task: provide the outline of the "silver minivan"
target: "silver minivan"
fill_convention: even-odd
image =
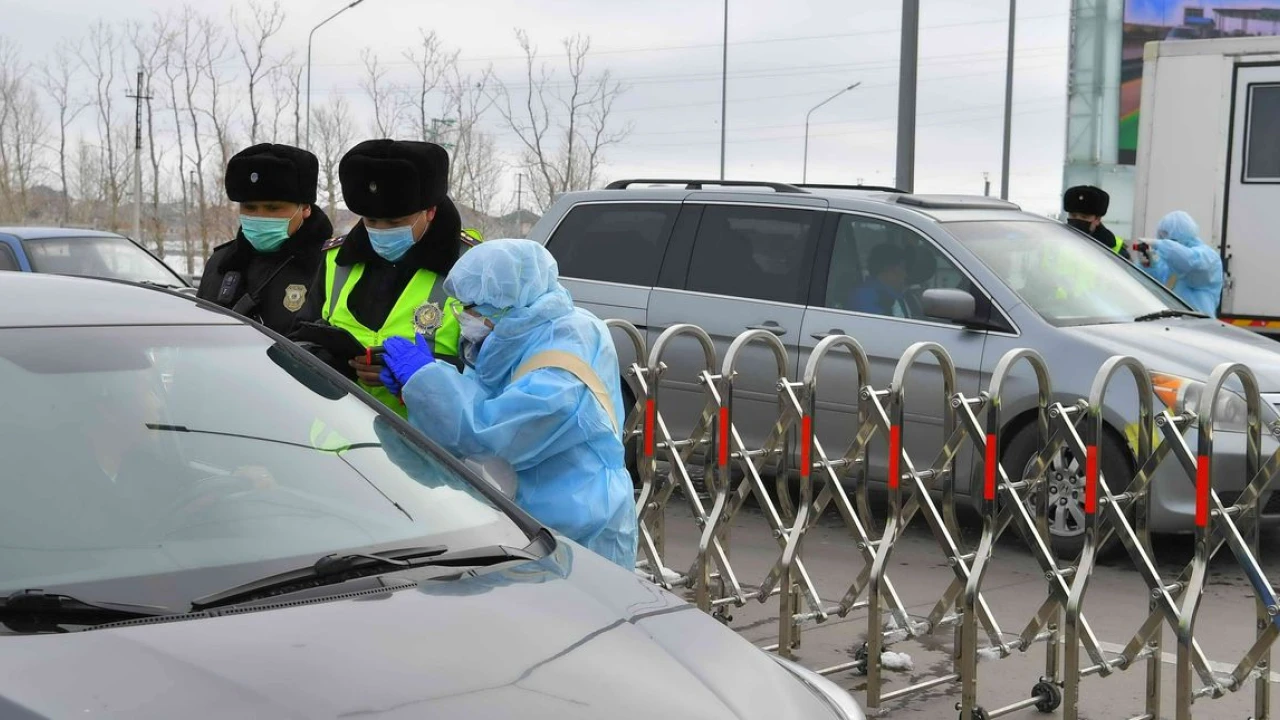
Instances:
[[[856,337],[871,358],[873,385],[886,388],[899,358],[913,342],[934,341],[947,349],[958,367],[960,390],[971,397],[987,388],[994,365],[1012,348],[1031,347],[1047,358],[1056,398],[1070,404],[1087,395],[1101,364],[1114,355],[1132,355],[1153,371],[1153,393],[1175,412],[1196,408],[1201,386],[1215,366],[1225,361],[1245,362],[1256,373],[1268,401],[1262,422],[1269,425],[1280,417],[1280,344],[1197,314],[1159,283],[1079,232],[1006,202],[981,197],[927,196],[874,189],[756,183],[620,181],[601,191],[570,193],[559,198],[529,235],[550,249],[577,304],[604,318],[624,318],[646,331],[651,343],[667,326],[691,322],[709,331],[722,355],[734,338],[749,328],[768,328],[788,347],[793,378],[821,339],[837,332]],[[776,366],[770,350],[756,345],[739,362],[734,420],[748,444],[761,444],[776,417]],[[940,373],[930,359],[909,376],[904,445],[917,464],[929,464],[941,448],[945,397]],[[852,361],[834,354],[824,369],[816,428],[829,454],[848,448],[855,430],[857,381]],[[695,379],[703,359],[700,349],[692,342],[674,345],[665,358],[663,414],[673,434],[689,433],[706,399]],[[1051,467],[1051,527],[1057,551],[1072,554],[1083,544],[1083,461],[1064,449]],[[1036,450],[1034,376],[1025,364],[1002,396],[1003,462],[1007,469],[1028,467]],[[1134,465],[1130,442],[1137,414],[1137,387],[1118,381],[1107,394],[1103,473],[1109,478],[1132,478]],[[1231,503],[1244,486],[1244,398],[1225,392],[1220,401],[1216,489]],[[1154,479],[1151,529],[1160,533],[1193,529],[1194,487],[1173,463],[1164,463]],[[980,458],[968,448],[956,459],[956,492],[972,496]],[[884,482],[888,453],[881,442],[869,454],[872,480]],[[1280,521],[1279,495],[1263,498],[1265,517]],[[618,343],[623,368],[633,362],[629,343]],[[1277,449],[1271,435],[1264,436],[1264,454]]]

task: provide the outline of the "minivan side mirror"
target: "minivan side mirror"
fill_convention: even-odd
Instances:
[[[972,325],[976,320],[976,300],[972,294],[964,290],[948,288],[925,289],[922,296],[922,304],[925,315],[929,317],[953,322],[964,325]]]
[[[518,480],[516,472],[510,463],[500,458],[493,456],[474,456],[463,459],[464,464],[486,482],[495,488],[506,498],[514,500],[516,495]]]

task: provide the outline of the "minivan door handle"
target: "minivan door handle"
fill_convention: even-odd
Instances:
[[[769,332],[779,337],[784,336],[787,332],[787,330],[774,321],[766,321],[759,325],[752,325],[746,326],[746,329],[751,330],[761,330]]]
[[[820,341],[832,336],[847,334],[841,329],[833,328],[824,333],[812,333],[811,337],[816,340]]]

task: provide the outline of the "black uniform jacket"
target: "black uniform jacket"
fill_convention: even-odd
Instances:
[[[240,231],[232,241],[216,247],[205,267],[198,292],[199,297],[229,308],[282,334],[288,334],[295,324],[299,313],[307,303],[311,284],[322,265],[322,248],[334,233],[331,222],[318,206],[312,206],[310,215],[299,228],[277,251],[266,253],[255,250]]]

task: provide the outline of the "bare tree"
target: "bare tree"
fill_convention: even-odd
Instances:
[[[299,64],[290,68],[288,76],[289,87],[291,91],[294,123],[294,136],[293,145],[302,146],[303,112],[302,90],[303,86],[303,66]]]
[[[361,51],[361,58],[364,68],[364,75],[359,84],[372,103],[374,115],[371,130],[377,137],[390,138],[395,136],[401,124],[404,112],[403,93],[402,89],[387,80],[388,71],[385,65],[381,64],[377,53],[368,47]]]
[[[74,58],[77,52],[76,45],[69,41],[63,40],[56,45],[51,59],[41,66],[40,83],[53,105],[57,115],[58,137],[56,152],[58,168],[57,172],[60,185],[59,224],[69,224],[71,216],[67,149],[69,128],[76,118],[87,106],[75,90],[75,79],[77,67]]]
[[[414,66],[416,81],[414,87],[407,91],[411,96],[407,102],[413,106],[409,109],[411,127],[415,136],[427,142],[435,137],[434,111],[430,109],[434,92],[445,83],[447,74],[451,69],[456,72],[458,52],[446,53],[435,33],[420,30],[420,43],[416,48],[404,52],[403,56]]]
[[[174,21],[178,28],[169,33],[161,63],[166,82],[163,99],[172,114],[175,138],[177,145],[177,175],[183,214],[183,227],[182,244],[186,262],[186,271],[188,275],[194,274],[194,259],[197,249],[189,211],[193,198],[193,189],[188,183],[186,136],[183,125],[184,91],[186,52],[190,43],[190,35],[188,31],[189,17],[185,12]]]
[[[24,80],[12,85],[12,92],[6,97],[0,97],[0,102],[11,108],[9,127],[7,132],[9,148],[7,152],[9,169],[12,176],[12,184],[16,191],[16,202],[10,210],[17,221],[26,222],[32,210],[30,192],[39,168],[39,154],[43,140],[47,133],[48,126],[41,107],[36,89]]]
[[[517,30],[516,37],[526,59],[526,84],[520,93],[513,93],[510,87],[490,72],[493,98],[505,124],[517,137],[522,147],[521,165],[530,177],[532,194],[538,207],[544,210],[560,193],[592,187],[603,160],[603,151],[620,142],[630,133],[630,126],[614,129],[611,120],[615,102],[627,89],[607,70],[590,77],[587,70],[590,47],[590,38],[579,35],[562,40],[567,80],[559,81],[551,66],[539,59],[538,52],[525,31]]]
[[[268,121],[263,130],[266,136],[259,140],[276,143],[289,142],[297,144],[296,128],[292,137],[286,135],[289,124],[289,118],[295,114],[299,95],[293,91],[292,78],[296,71],[294,67],[293,56],[291,52],[276,65],[266,77],[270,92],[270,105],[267,113]]]
[[[118,77],[124,72],[121,41],[114,29],[100,19],[90,27],[87,47],[82,48],[79,57],[92,82],[93,90],[93,106],[96,110],[98,149],[103,159],[98,165],[103,198],[107,204],[107,227],[115,232],[121,229],[120,207],[123,202],[125,179],[131,156],[127,150],[128,142],[122,147],[118,142],[116,103],[124,94]]]
[[[322,186],[325,192],[326,202],[326,211],[336,224],[337,203],[340,196],[340,185],[338,175],[338,166],[342,156],[350,146],[354,133],[354,127],[349,106],[344,96],[338,94],[326,104],[315,111],[314,123],[317,143],[312,151],[318,156]]]
[[[191,145],[194,155],[188,158],[192,166],[188,194],[192,196],[196,210],[197,230],[200,240],[199,252],[204,259],[210,255],[209,215],[205,190],[205,166],[207,150],[200,128],[200,93],[204,76],[203,63],[209,54],[204,48],[215,40],[207,34],[207,20],[199,16],[189,7],[185,7],[180,17],[180,29],[175,37],[183,87],[181,102],[189,123]],[[187,266],[194,272],[190,254]]]
[[[231,135],[232,118],[225,91],[226,80],[220,71],[220,64],[225,57],[228,44],[220,29],[209,17],[202,20],[206,42],[202,43],[199,64],[207,81],[207,106],[201,110],[209,119],[214,131],[214,138],[220,161],[216,169],[213,195],[218,200],[210,202],[211,210],[206,220],[212,223],[211,231],[220,237],[235,232],[235,226],[230,203],[219,189],[223,188],[226,168],[232,154],[234,141]],[[210,254],[206,247],[205,258]]]
[[[282,27],[285,15],[277,0],[267,6],[252,0],[248,3],[250,17],[243,23],[238,22],[234,6],[231,12],[231,23],[235,30],[235,38],[238,50],[247,72],[247,87],[249,118],[249,135],[251,144],[258,144],[261,119],[261,100],[259,96],[258,87],[264,77],[270,75],[275,69],[267,58],[266,46],[270,40]]]
[[[446,83],[448,95],[447,113],[454,119],[450,185],[452,197],[457,201],[483,214],[491,214],[504,168],[498,155],[496,140],[492,133],[485,132],[480,125],[482,117],[493,104],[485,84],[492,79],[487,73],[476,82],[470,75],[464,76],[458,72],[456,63],[451,65],[452,76]]]
[[[0,203],[0,216],[20,221],[22,219],[17,214],[19,188],[15,182],[15,162],[11,145],[17,107],[14,102],[16,95],[20,92],[25,71],[18,48],[5,37],[0,36]]]
[[[172,40],[169,16],[157,15],[149,26],[138,24],[131,25],[129,33],[132,45],[138,57],[144,77],[145,110],[144,121],[150,173],[150,195],[147,213],[144,223],[144,235],[150,235],[155,253],[162,258],[166,255],[165,238],[165,226],[160,210],[162,165],[165,151],[157,146],[154,113],[151,97],[155,86],[153,79],[163,66]]]

